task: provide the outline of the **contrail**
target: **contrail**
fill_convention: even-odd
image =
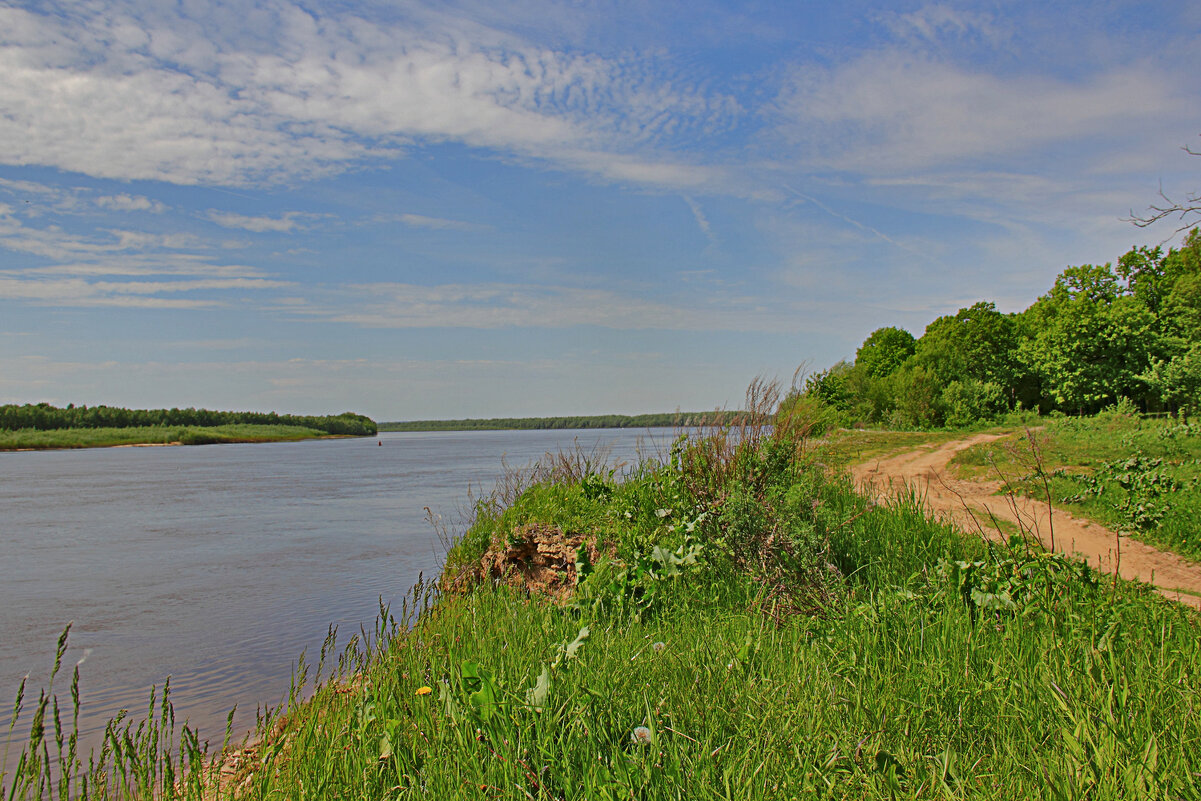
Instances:
[[[699,228],[713,246],[718,244],[716,237],[713,233],[709,222],[699,205],[691,196],[685,195],[680,195],[689,207]]]
[[[905,251],[919,256],[923,254],[895,240],[878,230],[834,210],[814,197],[801,192],[784,183],[783,187],[800,198],[812,203],[828,214],[875,236]]]

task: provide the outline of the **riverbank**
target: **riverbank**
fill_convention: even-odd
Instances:
[[[1197,797],[1201,784],[1192,767],[1201,761],[1201,723],[1195,709],[1201,665],[1195,613],[1135,583],[1111,579],[1021,536],[1007,544],[986,541],[929,518],[915,495],[877,501],[856,494],[845,475],[830,472],[799,426],[784,421],[773,428],[711,434],[620,475],[577,454],[560,455],[505,480],[475,507],[475,520],[452,548],[440,580],[420,584],[398,610],[382,610],[378,625],[345,645],[332,638],[298,675],[297,689],[259,725],[255,756],[229,769],[222,786],[234,797],[645,798],[1076,798]],[[201,798],[216,780],[196,749],[169,744],[166,715],[151,714],[161,725],[128,728],[127,769],[107,773],[154,792]],[[174,761],[170,777],[149,768],[151,753]],[[311,700],[299,704],[306,673],[321,684]]]
[[[13,431],[0,431],[0,451],[23,451],[133,446],[186,445],[293,441],[332,437],[327,432],[303,427],[280,425],[233,424],[217,426],[151,426],[120,428],[78,428],[45,430],[25,429]]]

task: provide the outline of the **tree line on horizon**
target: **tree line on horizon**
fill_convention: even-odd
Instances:
[[[1087,415],[1123,401],[1144,412],[1195,413],[1201,408],[1201,229],[1192,229],[1180,248],[1134,247],[1114,264],[1069,266],[1056,279],[1051,289],[1021,313],[1001,313],[993,302],[983,301],[932,321],[919,338],[901,328],[889,326],[873,331],[859,348],[853,362],[841,361],[828,369],[809,375],[786,403],[806,398],[818,401],[845,424],[876,423],[898,428],[956,427],[994,420],[1015,410]]]
[[[40,430],[188,426],[207,427],[238,424],[291,426],[307,428],[335,435],[373,436],[377,433],[377,424],[368,417],[350,412],[334,415],[320,416],[282,415],[275,412],[230,412],[191,408],[151,409],[140,410],[101,405],[56,407],[47,403],[15,405],[0,405],[0,430]]]
[[[508,418],[484,418],[385,422],[379,424],[379,431],[403,431],[408,432],[431,431],[531,430],[677,427],[684,428],[720,425],[733,417],[734,412],[714,411],[710,412],[694,412],[654,413],[635,415],[602,415]]]

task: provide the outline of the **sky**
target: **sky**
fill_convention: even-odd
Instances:
[[[1113,261],[1133,245],[1172,244],[1173,225],[1138,230],[1127,219],[1165,195],[1180,196],[1201,186],[1201,161],[1181,148],[1201,149],[1201,5],[1194,1],[945,3],[490,0],[267,0],[0,2],[0,402],[208,408],[316,414],[356,411],[380,420],[654,412],[738,407],[749,381],[823,369],[848,357],[875,328],[895,324],[919,336],[931,319],[984,299],[1012,312],[1026,308],[1067,265]]]

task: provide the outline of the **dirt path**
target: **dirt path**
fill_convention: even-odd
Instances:
[[[889,497],[906,488],[914,489],[936,515],[948,517],[967,531],[982,531],[990,537],[1000,536],[990,520],[990,514],[998,519],[1016,523],[1037,534],[1045,547],[1051,547],[1053,533],[1055,551],[1080,554],[1091,566],[1108,573],[1118,572],[1121,577],[1152,583],[1166,596],[1201,610],[1201,597],[1176,591],[1201,593],[1201,566],[1127,537],[1117,538],[1113,532],[1099,525],[1056,509],[1049,516],[1047,505],[1028,498],[996,495],[1001,483],[964,481],[950,477],[947,465],[956,453],[972,446],[1002,438],[994,434],[978,434],[970,438],[926,446],[897,455],[888,456],[852,467],[855,484],[880,498]]]

